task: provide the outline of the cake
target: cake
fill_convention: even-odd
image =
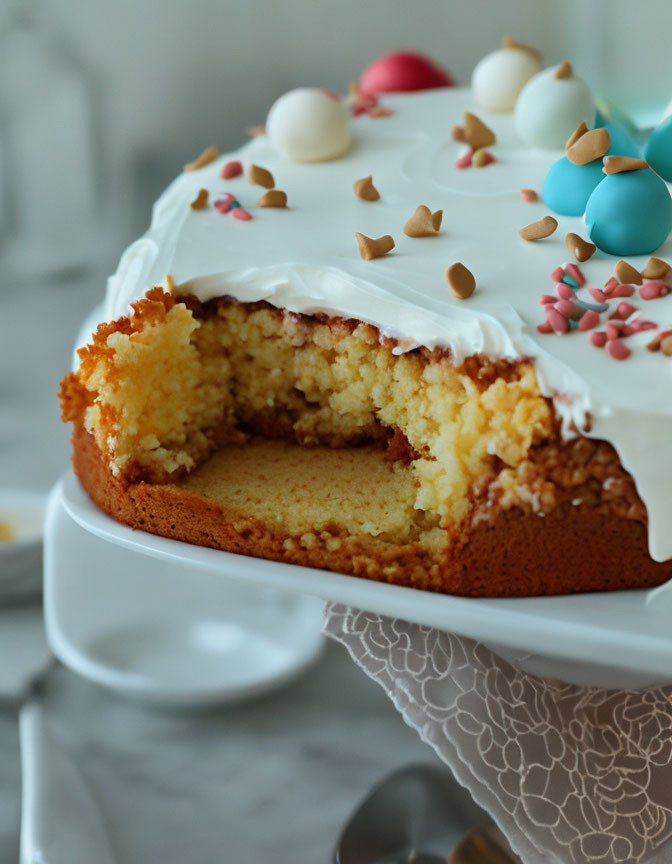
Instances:
[[[73,423],[73,466],[86,492],[101,509],[127,526],[185,542],[429,590],[469,596],[531,596],[654,586],[672,576],[672,447],[672,306],[668,239],[659,249],[666,203],[647,204],[669,188],[646,164],[608,151],[609,142],[583,122],[565,151],[530,146],[522,139],[554,143],[585,114],[586,88],[567,63],[535,74],[538,61],[512,64],[500,55],[520,95],[514,115],[498,83],[497,114],[485,114],[470,89],[446,87],[377,96],[355,87],[347,100],[308,87],[285,95],[271,110],[265,131],[231,155],[209,148],[167,189],[155,206],[149,232],[126,251],[108,284],[105,318],[60,387],[63,419]],[[582,167],[598,160],[604,173],[578,192],[578,215],[554,214],[540,197],[551,168],[562,158]],[[630,223],[639,203],[645,250]],[[616,244],[616,259],[596,246],[596,235]],[[535,98],[542,101],[546,128],[534,123]],[[560,186],[584,174],[563,169]],[[509,39],[508,51],[530,51]]]

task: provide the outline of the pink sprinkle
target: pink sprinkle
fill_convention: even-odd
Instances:
[[[592,345],[596,347],[603,347],[607,342],[607,335],[603,332],[594,332],[590,334],[589,339]]]
[[[604,285],[604,290],[608,292],[611,291],[619,285],[618,280],[614,277],[610,277]]]
[[[322,93],[329,98],[334,101],[339,102],[341,101],[339,96],[332,92],[324,88],[322,88]]]
[[[617,339],[608,342],[607,347],[608,351],[612,358],[620,361],[628,358],[631,353],[630,349],[619,339]]]
[[[615,318],[623,321],[638,310],[631,303],[622,302],[618,304],[615,312],[610,316],[610,319]]]
[[[231,206],[235,199],[231,193],[226,193],[224,198],[213,201],[213,206],[222,214],[228,213],[231,208]]]
[[[463,170],[471,166],[472,163],[473,149],[469,148],[466,153],[457,159],[455,163],[455,167],[460,170]]]
[[[359,104],[351,106],[350,110],[353,117],[357,117],[367,113],[368,109],[365,105]]]
[[[557,300],[557,298],[551,295],[545,294],[541,296],[539,301],[541,305],[545,305],[554,304]]]
[[[571,276],[581,286],[585,285],[586,280],[582,272],[578,266],[573,263],[569,263],[566,267],[567,275]]]
[[[226,163],[222,168],[220,176],[225,180],[234,178],[241,175],[243,172],[243,168],[242,163],[238,160],[233,160]]]
[[[539,197],[536,191],[532,189],[526,188],[521,188],[519,192],[521,200],[527,203],[534,203],[538,201]]]
[[[598,302],[603,303],[607,301],[608,299],[607,295],[599,289],[595,288],[587,288],[592,298]]]
[[[635,292],[634,286],[627,284],[620,284],[613,289],[610,293],[610,298],[616,298],[631,297]]]
[[[651,300],[660,298],[665,296],[669,293],[669,289],[664,282],[657,280],[646,281],[640,288],[639,293],[642,300]]]
[[[549,334],[554,331],[548,321],[547,321],[537,325],[537,329],[539,333],[545,334]]]
[[[480,167],[484,167],[495,162],[495,157],[489,151],[485,151],[482,158],[482,162]]]
[[[559,297],[564,300],[569,301],[575,298],[575,293],[571,286],[563,282],[559,282],[556,286],[556,290]]]
[[[556,302],[553,308],[562,315],[567,318],[581,317],[582,311],[573,303],[567,300],[561,299]]]
[[[248,221],[252,219],[251,214],[242,207],[238,207],[233,210],[232,214],[235,219],[243,221]]]
[[[368,109],[367,114],[372,118],[383,118],[395,115],[395,110],[381,106],[375,106]],[[487,160],[484,164],[488,164]]]
[[[578,329],[582,331],[587,331],[592,329],[600,323],[600,317],[598,313],[592,310],[587,310],[580,319],[578,323]]]
[[[619,338],[621,331],[621,327],[614,323],[608,323],[605,328],[606,340],[611,341]]]
[[[550,275],[551,280],[556,283],[560,283],[564,275],[563,267],[559,266],[554,269]]]
[[[653,329],[657,329],[657,325],[654,322],[646,320],[638,319],[624,326],[622,331],[623,335],[629,335],[639,332],[642,332]],[[629,332],[626,334],[626,330]]]
[[[569,321],[561,314],[552,307],[546,309],[547,316],[547,320],[554,332],[561,334],[567,333],[570,329]]]

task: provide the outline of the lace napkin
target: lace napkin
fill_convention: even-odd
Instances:
[[[438,630],[334,604],[326,605],[324,633],[344,645],[357,664],[386,691],[406,721],[432,747],[481,806],[491,814],[525,864],[669,864],[672,860],[672,686],[625,691],[582,687],[521,672],[477,642]]]

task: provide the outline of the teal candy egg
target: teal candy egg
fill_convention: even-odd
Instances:
[[[621,257],[650,254],[664,243],[672,228],[672,198],[664,181],[648,168],[608,175],[598,184],[588,200],[585,213],[585,222],[591,241],[604,252]]]
[[[606,178],[602,170],[603,164],[601,160],[596,160],[585,165],[572,164],[566,156],[561,158],[552,165],[547,173],[542,190],[542,196],[547,206],[556,213],[568,216],[581,216],[585,211],[588,200],[597,185]]]
[[[645,157],[647,161],[655,171],[659,173],[666,181],[672,182],[672,116],[670,116],[657,127],[652,132],[645,150]]]
[[[608,121],[599,125],[607,129],[610,135],[611,143],[610,147],[608,151],[608,155],[617,155],[638,158],[640,157],[640,148],[622,125],[613,121]]]

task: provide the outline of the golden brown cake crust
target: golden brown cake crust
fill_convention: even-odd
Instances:
[[[529,515],[516,508],[501,511],[492,522],[483,522],[463,533],[451,547],[450,556],[438,564],[419,543],[396,544],[364,538],[346,538],[335,551],[316,535],[310,548],[291,543],[258,520],[231,513],[172,484],[133,483],[113,476],[91,435],[85,430],[81,418],[69,417],[75,421],[73,437],[75,471],[91,499],[109,515],[128,526],[189,543],[257,557],[330,570],[418,588],[466,596],[510,597],[544,595],[650,587],[663,583],[672,576],[672,562],[656,563],[649,557],[645,524],[639,521],[616,516],[605,508],[563,502],[546,516]]]

